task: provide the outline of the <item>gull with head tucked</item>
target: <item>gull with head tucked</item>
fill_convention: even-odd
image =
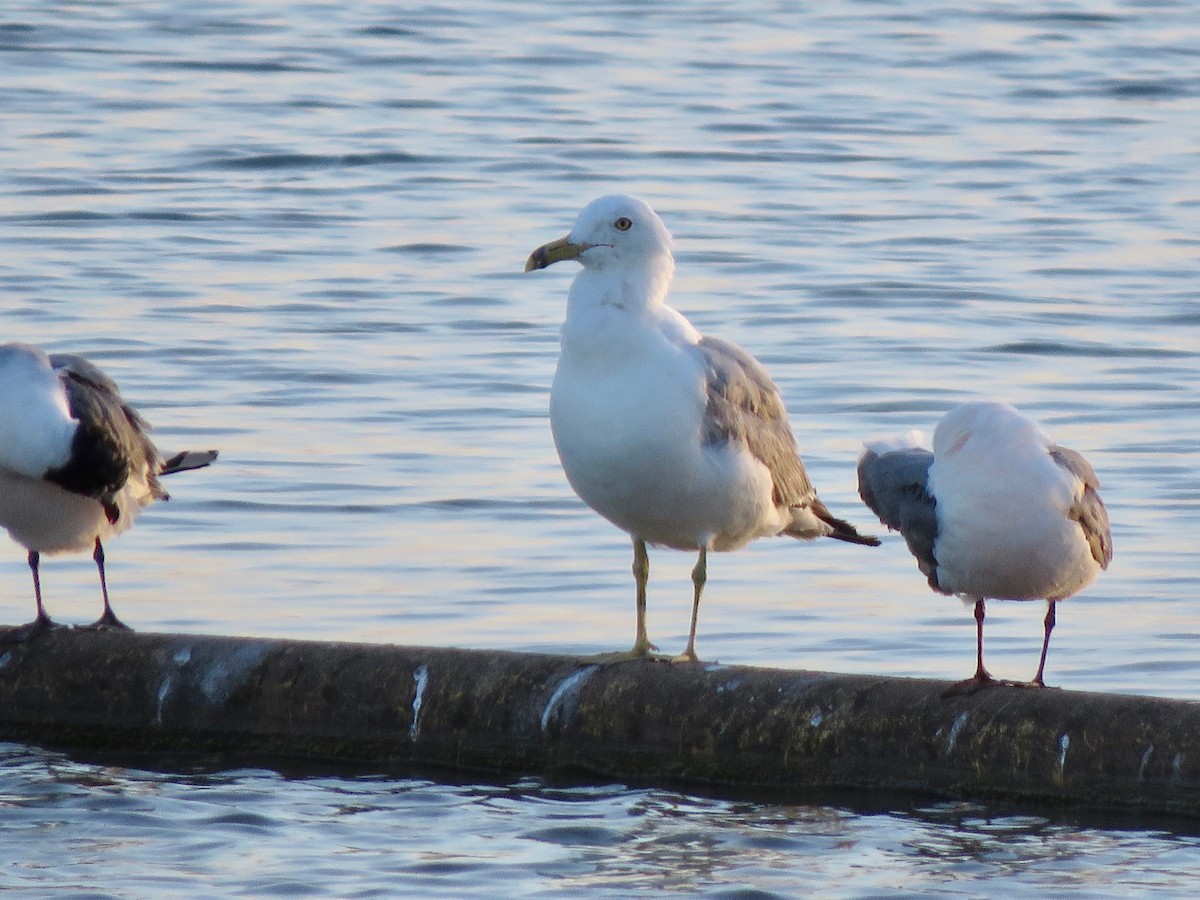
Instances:
[[[0,525],[27,550],[35,591],[36,619],[4,636],[5,643],[27,640],[56,627],[43,607],[39,573],[40,554],[92,550],[102,589],[103,613],[90,628],[125,628],[111,608],[107,588],[102,540],[127,530],[145,505],[169,498],[159,481],[162,476],[209,465],[217,456],[217,451],[184,451],[165,460],[148,437],[148,423],[122,398],[115,382],[85,358],[71,354],[50,354],[23,343],[0,344]]]
[[[802,539],[824,537],[873,546],[880,542],[832,515],[818,497],[801,462],[780,395],[764,368],[744,350],[724,340],[703,336],[665,301],[674,270],[670,235],[656,213],[644,201],[626,194],[595,199],[581,211],[569,236],[536,249],[526,264],[526,272],[571,259],[584,266],[571,285],[561,339],[561,353],[551,392],[550,417],[556,447],[571,486],[586,504],[633,537],[636,592],[636,639],[629,656],[648,656],[652,648],[646,629],[647,544],[697,551],[691,623],[686,650],[676,659],[694,661],[698,609],[707,574],[707,553],[738,549],[756,538],[783,534]]]
[[[970,402],[950,410],[936,427],[932,451],[926,448],[921,432],[866,442],[857,469],[862,499],[888,527],[900,532],[933,590],[973,602],[977,627],[977,666],[974,676],[950,690],[971,692],[996,683],[983,663],[983,628],[986,599],[1047,600],[1043,647],[1033,686],[1044,687],[1044,667],[1057,603],[1085,588],[1112,559],[1112,540],[1108,516],[1098,493],[1099,481],[1091,465],[1078,452],[1053,443],[1036,424],[1006,403]]]

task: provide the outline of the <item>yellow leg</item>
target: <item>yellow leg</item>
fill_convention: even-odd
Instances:
[[[647,586],[649,571],[649,561],[645,542],[641,538],[633,537],[634,557],[632,569],[636,586],[636,633],[634,645],[629,651],[602,653],[589,658],[605,664],[645,659],[665,660],[665,657],[656,655],[657,647],[649,641],[646,624]]]
[[[695,646],[699,607],[702,593],[707,577],[707,546],[701,546],[697,562],[692,572],[692,579],[694,587],[694,594],[691,621],[687,647],[683,653],[674,658],[673,662],[699,662]]]
[[[650,655],[652,651],[658,649],[649,641],[646,622],[647,590],[649,563],[646,545],[642,539],[634,537],[634,557],[632,569],[636,586],[636,634],[634,644],[629,653],[634,657],[645,657]]]

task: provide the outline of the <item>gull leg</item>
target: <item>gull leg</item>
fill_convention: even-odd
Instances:
[[[10,631],[1,639],[0,643],[21,643],[59,627],[48,615],[44,608],[40,584],[39,566],[40,562],[40,554],[36,551],[30,550],[27,557],[27,561],[31,571],[35,592],[36,616],[33,621]]]
[[[1049,599],[1047,612],[1044,621],[1044,640],[1037,672],[1031,683],[1032,686],[1045,687],[1043,677],[1050,636],[1056,622],[1056,601]]]
[[[634,645],[629,651],[602,653],[589,657],[595,661],[607,664],[642,659],[653,659],[660,660],[665,658],[654,653],[658,648],[649,641],[646,624],[647,586],[649,571],[649,561],[645,541],[635,536],[633,537],[634,555],[632,570],[636,586],[636,633]]]
[[[983,656],[983,632],[985,616],[985,602],[983,598],[977,598],[974,607],[974,616],[977,626],[977,667],[974,675],[970,678],[953,685],[943,693],[943,697],[963,693],[972,694],[984,688],[1000,683],[988,673],[984,665]]]
[[[132,630],[118,619],[110,606],[104,566],[105,556],[100,538],[96,538],[93,558],[97,566],[102,590],[103,604],[103,611],[101,617],[90,625],[85,627],[90,630],[116,629],[128,631]]]
[[[658,649],[649,641],[646,622],[647,588],[649,569],[649,561],[645,541],[634,536],[634,556],[632,568],[636,586],[636,634],[634,644],[630,651],[631,657],[645,657],[650,655],[651,651]]]
[[[40,554],[36,551],[31,550],[28,554],[27,561],[31,571],[35,592],[36,614],[35,621],[49,625],[51,621],[44,608],[40,584],[39,566],[40,562]]]
[[[699,608],[702,592],[707,578],[707,547],[702,544],[697,562],[692,572],[692,579],[694,586],[694,595],[689,635],[687,646],[683,653],[673,659],[672,662],[699,662],[695,647]]]
[[[973,678],[980,681],[989,681],[993,679],[985,668],[983,658],[983,638],[985,614],[985,601],[981,597],[975,601],[974,614],[977,625],[977,668]]]

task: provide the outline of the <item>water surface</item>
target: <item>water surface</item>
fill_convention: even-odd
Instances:
[[[1154,2],[1093,7],[840,2],[800,11],[768,4],[368,4],[153,4],[15,4],[0,12],[0,310],[4,338],[89,354],[155,422],[163,447],[220,447],[219,465],[173,480],[173,497],[107,550],[115,609],[137,629],[592,653],[626,647],[633,634],[629,541],[573,497],[556,461],[545,410],[570,270],[521,274],[529,250],[564,233],[588,198],[621,189],[650,199],[676,236],[679,269],[672,300],[702,330],[739,342],[768,366],[784,396],[812,478],[833,510],[866,527],[871,517],[855,496],[853,462],[862,438],[934,425],[944,409],[971,397],[1013,401],[1096,465],[1112,517],[1116,557],[1107,574],[1060,609],[1046,677],[1064,687],[1200,699],[1197,532],[1200,528],[1197,264],[1200,259],[1200,23],[1187,3]],[[967,806],[871,813],[834,804],[739,802],[618,786],[562,789],[525,780],[496,786],[396,778],[290,777],[264,770],[153,773],[14,748],[0,765],[6,805],[0,885],[36,894],[193,895],[198,883],[230,895],[548,892],[972,893],[983,878],[1013,893],[1177,891],[1197,874],[1193,839]],[[723,662],[957,679],[973,666],[973,620],[957,601],[931,594],[896,535],[880,549],[774,540],[711,559],[698,650]],[[988,663],[999,676],[1029,677],[1037,666],[1042,605],[992,603],[988,617]],[[650,635],[668,652],[683,648],[690,604],[689,555],[651,552]],[[45,561],[42,579],[51,613],[67,622],[91,621],[99,607],[93,566],[87,556]],[[19,623],[33,614],[24,552],[12,544],[0,557],[4,620]]]

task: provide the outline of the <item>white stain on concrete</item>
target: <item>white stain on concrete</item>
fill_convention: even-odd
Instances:
[[[1138,781],[1144,781],[1145,773],[1154,750],[1153,745],[1149,745],[1145,750],[1141,758],[1138,770],[1137,777]]]
[[[600,667],[595,665],[590,665],[573,673],[562,681],[550,697],[543,711],[541,718],[541,729],[545,734],[552,717],[561,710],[559,717],[564,723],[569,720],[573,713],[578,700],[578,691],[582,686]]]
[[[1065,734],[1060,736],[1059,743],[1060,752],[1058,762],[1059,775],[1062,776],[1065,770],[1065,762],[1070,742],[1069,735]]]
[[[212,660],[199,680],[198,685],[208,701],[215,704],[224,703],[245,680],[248,675],[262,662],[267,652],[266,646],[255,643],[240,646],[229,654]]]
[[[157,701],[155,719],[157,724],[162,725],[164,708],[175,686],[175,672],[168,672],[162,682],[156,695]],[[188,665],[192,657],[192,649],[190,645],[185,645],[176,650],[171,657],[171,662],[177,670],[181,670]]]
[[[820,726],[823,720],[824,715],[823,711],[818,706],[812,713],[810,717],[810,726],[816,728]]]
[[[965,711],[957,716],[951,725],[948,733],[946,737],[946,754],[952,753],[955,748],[959,734],[969,718],[969,712]]]
[[[158,725],[163,725],[163,712],[164,706],[173,686],[174,678],[172,675],[168,675],[161,684],[157,694],[157,701],[155,721]]]
[[[423,664],[416,669],[413,674],[415,689],[412,705],[412,722],[410,726],[410,740],[415,741],[419,731],[419,719],[422,706],[424,693],[428,684],[429,675],[427,666]]]

